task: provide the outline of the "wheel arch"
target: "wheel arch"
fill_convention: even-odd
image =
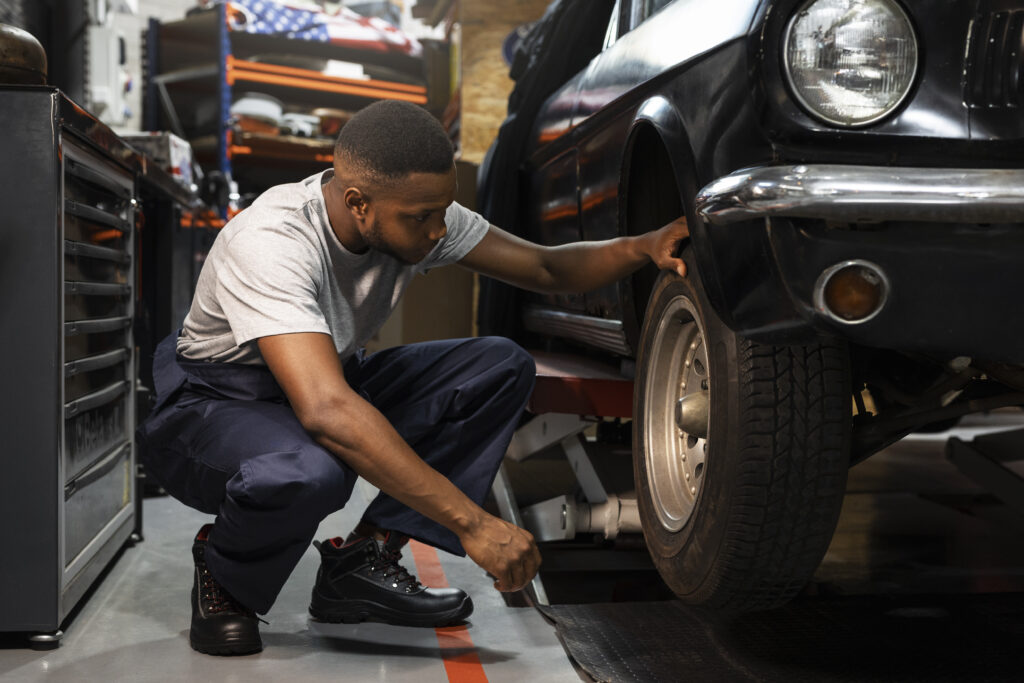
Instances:
[[[707,237],[707,227],[695,212],[694,202],[698,189],[704,185],[698,177],[692,147],[679,110],[669,99],[659,94],[646,99],[638,108],[627,135],[620,180],[619,224],[620,234],[639,235],[659,227],[685,213],[696,258],[696,276],[700,278],[712,306],[722,315],[724,300],[713,264],[713,253]],[[658,272],[648,265],[628,279],[621,288],[623,322],[628,341],[635,350],[638,346],[643,317]]]

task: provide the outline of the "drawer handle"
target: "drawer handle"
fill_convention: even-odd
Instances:
[[[64,332],[65,336],[71,336],[79,334],[87,334],[114,331],[127,328],[131,322],[131,317],[120,317],[118,318],[110,318],[70,321],[64,323]]]
[[[64,497],[65,501],[72,497],[77,490],[81,489],[98,480],[112,470],[130,448],[131,444],[127,443],[114,449],[111,453],[66,484],[64,488]]]
[[[123,380],[100,390],[86,395],[64,405],[64,418],[68,419],[88,410],[107,404],[120,397],[126,392],[128,385],[127,381]]]
[[[81,373],[89,372],[100,369],[112,366],[124,361],[128,357],[128,353],[127,349],[119,349],[113,351],[65,363],[64,368],[65,377],[71,377]]]
[[[77,201],[69,199],[65,201],[65,208],[68,213],[85,219],[111,227],[123,233],[129,233],[131,226],[130,222],[115,215]]]
[[[106,260],[124,264],[130,262],[131,259],[128,253],[114,249],[70,240],[65,240],[64,245],[65,254]]]
[[[114,194],[123,199],[130,199],[132,194],[130,189],[103,174],[72,159],[68,158],[66,167],[69,174],[73,176]]]
[[[117,283],[99,283],[75,281],[65,281],[64,285],[65,293],[86,296],[92,295],[101,296],[125,296],[130,294],[130,286]]]

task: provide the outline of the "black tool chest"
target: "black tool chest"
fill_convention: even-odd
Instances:
[[[42,87],[0,87],[0,342],[0,549],[0,631],[54,632],[132,532],[135,513],[133,432],[135,421],[135,355],[132,328],[136,298],[136,176],[124,160],[130,152],[108,129],[54,89]]]

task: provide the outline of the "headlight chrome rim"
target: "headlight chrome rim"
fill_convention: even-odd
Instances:
[[[885,109],[875,116],[867,119],[851,122],[831,117],[814,106],[803,96],[793,77],[789,54],[789,45],[792,32],[801,14],[821,0],[805,0],[788,20],[780,47],[784,77],[791,95],[808,115],[826,124],[845,129],[856,129],[872,126],[893,115],[903,104],[914,90],[920,68],[921,55],[917,31],[908,13],[897,0],[875,0],[887,4],[905,23],[912,41],[914,56],[910,77],[902,95]]]

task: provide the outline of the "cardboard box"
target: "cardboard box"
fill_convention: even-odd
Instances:
[[[167,171],[186,187],[191,189],[192,184],[197,184],[199,179],[194,176],[194,159],[191,146],[187,141],[170,132],[141,132],[121,136],[124,140],[147,156]]]

